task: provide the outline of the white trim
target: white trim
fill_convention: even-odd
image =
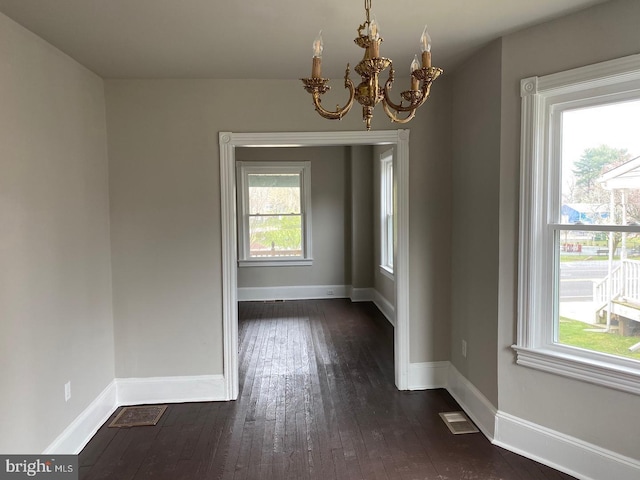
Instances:
[[[620,362],[617,358],[611,358],[611,362],[606,362],[590,359],[589,356],[600,357],[595,353],[586,351],[581,355],[573,355],[559,351],[541,348],[531,349],[515,345],[511,348],[517,351],[517,364],[522,365],[563,376],[636,394],[640,394],[640,375],[637,370],[633,370],[622,366],[616,366],[615,362]],[[564,350],[576,350],[566,348]]]
[[[488,439],[496,445],[583,480],[599,480],[603,479],[634,480],[640,477],[640,460],[628,457],[579,439],[542,426],[496,409],[484,395],[449,362],[427,362],[410,365],[412,389],[438,388],[445,385],[447,390]],[[443,372],[447,372],[444,384],[439,377]]]
[[[396,220],[394,224],[395,236],[395,260],[394,264],[395,284],[395,317],[394,342],[395,370],[395,380],[397,388],[401,390],[409,390],[410,340],[409,293],[410,289],[409,280],[409,267],[410,263],[409,238],[409,130],[398,130],[397,135],[397,143],[394,174],[396,193]]]
[[[310,285],[306,286],[283,286],[261,287],[238,287],[238,301],[256,301],[279,300],[294,300],[315,299],[338,298],[349,298],[350,287],[345,285]]]
[[[394,171],[393,150],[392,148],[380,154],[379,159],[379,174],[380,196],[379,202],[380,214],[380,259],[381,263],[380,267],[383,275],[388,276],[393,279],[394,243],[394,233],[393,229],[394,225],[394,200]]]
[[[605,478],[620,480],[634,480],[640,477],[640,461],[614,452],[501,411],[496,412],[490,402],[463,376],[447,361],[416,363],[410,365],[411,390],[446,387],[449,392],[492,443],[584,480],[599,480]],[[45,450],[43,454],[78,454],[119,406],[143,403],[172,403],[188,401],[209,401],[224,400],[226,383],[220,374],[203,376],[136,378],[115,379]],[[495,428],[492,440],[491,417],[495,417]]]
[[[379,265],[379,270],[382,275],[389,279],[393,281],[394,279],[394,275],[393,271],[390,267],[382,265]]]
[[[117,402],[119,406],[125,405],[192,402],[217,401],[226,400],[224,379],[222,375],[203,375],[197,376],[156,377],[138,378],[124,378],[116,379],[117,389]]]
[[[349,296],[352,302],[374,302],[376,291],[372,288],[363,288],[349,287]]]
[[[545,427],[496,409],[482,393],[452,365],[449,366],[447,382],[447,390],[488,439],[496,445],[583,480],[599,480],[603,479],[634,480],[640,477],[640,460],[628,457],[579,439]]]
[[[237,398],[239,390],[238,356],[237,287],[237,252],[236,207],[235,144],[231,142],[231,134],[221,132],[219,136],[220,160],[221,219],[222,275],[223,346],[223,374],[225,381],[225,400],[233,400]]]
[[[286,162],[268,161],[259,162],[239,161],[236,165],[236,176],[238,184],[236,188],[238,192],[237,222],[239,242],[238,247],[238,265],[242,267],[247,266],[251,267],[260,266],[312,266],[312,224],[311,181],[311,161]],[[249,234],[250,204],[248,178],[250,174],[296,174],[299,179],[299,196],[301,224],[301,243],[302,255],[293,257],[276,257],[256,258],[250,256]]]
[[[313,266],[313,258],[302,259],[295,257],[291,258],[283,257],[276,257],[279,259],[268,258],[262,259],[238,260],[238,267],[242,268],[249,267],[280,267],[303,266]]]
[[[493,441],[495,429],[495,421],[497,410],[495,406],[465,377],[451,364],[449,368],[447,379],[447,390],[488,439]]]
[[[43,454],[79,454],[103,424],[104,424],[117,408],[117,388],[115,380],[110,383],[68,427],[44,450]]]
[[[396,145],[395,171],[397,220],[395,225],[396,235],[395,287],[396,291],[396,327],[394,331],[395,378],[397,388],[405,391],[408,387],[409,353],[410,344],[409,299],[409,130],[400,129],[383,131],[242,133],[219,132],[221,209],[222,263],[223,358],[226,399],[237,399],[239,382],[238,361],[237,288],[237,261],[235,169],[235,147],[309,146]]]
[[[373,290],[373,298],[372,300],[377,307],[387,319],[392,326],[396,327],[396,310],[392,302],[387,299],[377,290]]]
[[[542,91],[552,91],[556,94],[570,93],[575,91],[576,85],[581,89],[587,89],[608,86],[628,81],[640,80],[640,54],[636,54],[628,56],[582,67],[547,75],[538,79],[538,89]]]
[[[353,302],[373,302],[391,325],[395,327],[395,309],[392,303],[384,297],[376,290],[372,288],[354,288],[350,286],[342,285],[313,285],[309,286],[285,286],[263,287],[238,287],[238,301],[268,301],[343,298],[348,298]],[[330,295],[328,291],[334,292]]]
[[[133,378],[114,379],[80,415],[44,450],[43,454],[79,454],[99,429],[120,406],[128,405],[214,401],[222,401],[227,400],[225,391],[226,383],[222,375],[204,375],[196,376]]]
[[[450,367],[450,361],[439,361],[435,362],[430,362],[412,363],[409,365],[408,386],[408,390],[419,390],[443,388],[447,387],[448,372]]]
[[[493,443],[511,451],[517,453],[583,480],[600,480],[604,479],[627,480],[635,480],[640,478],[640,461],[619,454],[573,437],[522,419],[499,410],[496,416],[495,437]]]

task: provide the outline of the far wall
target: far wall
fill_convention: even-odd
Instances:
[[[311,161],[312,201],[312,266],[270,267],[238,267],[238,288],[246,288],[329,285],[351,286],[360,289],[376,289],[381,296],[393,305],[395,296],[394,281],[379,273],[380,257],[380,203],[379,154],[390,150],[390,146],[355,146],[351,147],[277,148],[238,148],[235,155],[238,161]]]

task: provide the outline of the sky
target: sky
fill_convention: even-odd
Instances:
[[[616,148],[626,148],[633,159],[640,155],[640,100],[565,111],[563,115],[563,177],[566,182],[572,174],[573,164],[587,148],[597,147],[604,144]]]

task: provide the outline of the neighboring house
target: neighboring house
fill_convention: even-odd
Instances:
[[[603,175],[596,181],[606,190],[613,191],[618,190],[631,189],[636,190],[640,189],[640,157],[636,157],[619,166],[614,168]]]
[[[571,223],[598,224],[609,217],[608,209],[608,205],[604,205],[580,203],[568,203],[561,206],[561,213],[564,221]]]

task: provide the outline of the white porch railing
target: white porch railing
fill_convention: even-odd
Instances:
[[[640,261],[632,260],[625,260],[602,280],[593,282],[593,301],[597,316],[610,302],[619,298],[623,298],[627,301],[640,304]]]

